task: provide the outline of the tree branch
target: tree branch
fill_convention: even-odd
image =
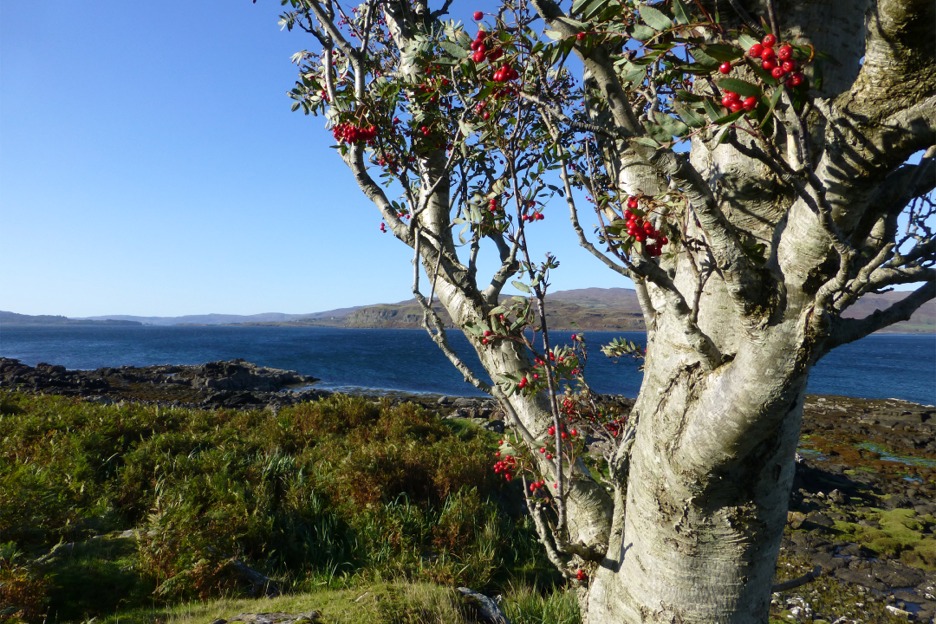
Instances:
[[[873,314],[861,319],[838,318],[834,322],[830,336],[823,348],[823,354],[836,347],[852,342],[897,322],[909,320],[912,313],[929,300],[936,298],[936,271],[930,270],[928,277],[929,281],[902,300],[893,304],[884,310],[876,310]]]

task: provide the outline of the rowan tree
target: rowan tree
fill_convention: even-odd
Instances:
[[[382,216],[385,228],[414,251],[414,296],[424,305],[426,328],[468,380],[500,401],[511,428],[495,467],[506,479],[522,479],[532,515],[550,558],[578,589],[586,622],[767,622],[776,559],[787,510],[807,377],[812,366],[828,351],[903,319],[936,294],[933,187],[936,183],[936,64],[930,0],[753,1],[508,0],[466,22],[448,19],[451,0],[431,6],[424,0],[368,0],[354,7],[335,0],[284,0],[283,26],[308,31],[315,46],[294,56],[300,76],[291,94],[296,109],[325,117],[341,158]],[[642,388],[629,415],[610,413],[587,389],[585,341],[557,346],[546,321],[549,277],[562,259],[534,257],[529,247],[543,218],[565,218],[571,221],[570,233],[606,267],[634,281],[648,331]],[[493,384],[486,383],[449,349],[434,302],[467,334]],[[842,314],[866,293],[913,285],[903,300],[864,319]],[[636,348],[620,340],[604,348],[616,356]],[[504,297],[509,284],[522,296]]]

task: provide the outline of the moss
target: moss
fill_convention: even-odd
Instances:
[[[840,520],[835,521],[833,528],[839,541],[856,543],[881,556],[898,558],[907,565],[926,570],[936,569],[936,539],[933,535],[933,519],[932,515],[920,516],[912,509],[898,509],[884,510],[872,508],[859,516],[855,522]]]

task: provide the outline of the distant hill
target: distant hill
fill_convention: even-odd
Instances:
[[[558,329],[575,329],[635,331],[643,331],[645,327],[636,294],[633,289],[619,288],[588,288],[553,292],[547,296],[547,319],[551,326]],[[348,314],[343,326],[350,327],[394,328],[412,328],[421,326],[422,312],[414,299],[402,302],[361,307]],[[936,332],[936,301],[930,301],[923,305],[912,317],[910,321],[899,323],[883,330],[890,333],[927,333]],[[907,292],[891,292],[879,295],[871,294],[864,297],[846,312],[846,317],[861,318],[873,313],[876,309],[883,309],[906,296]],[[446,313],[437,306],[440,316],[446,324],[451,324]]]
[[[141,325],[141,323],[128,320],[110,320],[74,319],[63,316],[51,315],[27,315],[15,313],[7,311],[0,311],[0,326],[4,325],[29,326],[59,326],[110,325]]]
[[[150,317],[118,315],[73,319],[62,316],[32,316],[0,311],[0,324],[19,325],[139,324],[154,325],[256,325],[374,328],[416,328],[421,326],[422,311],[414,299],[402,302],[345,308],[307,314],[264,313],[253,315],[208,314],[173,317]],[[623,288],[587,288],[553,292],[547,297],[547,318],[551,326],[558,329],[578,329],[624,331],[641,331],[645,329],[635,290]],[[936,301],[930,301],[920,308],[908,322],[902,322],[884,330],[891,333],[936,333]],[[846,312],[846,316],[856,318],[864,317],[906,296],[907,292],[893,292],[879,295],[867,295]],[[444,323],[451,325],[448,315],[437,304],[436,308]]]

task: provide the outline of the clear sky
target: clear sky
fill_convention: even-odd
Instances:
[[[291,112],[287,93],[296,78],[291,53],[314,44],[304,33],[279,31],[280,3],[273,0],[163,0],[159,2],[1,0],[0,5],[0,309],[26,314],[61,314],[73,317],[114,314],[173,316],[214,312],[248,314],[272,311],[302,313],[411,298],[411,254],[405,246],[379,230],[380,219],[331,148],[332,139],[322,119]],[[563,266],[553,274],[553,289],[630,285],[575,246],[563,204],[556,201],[540,227]],[[465,18],[478,6],[458,1]]]

